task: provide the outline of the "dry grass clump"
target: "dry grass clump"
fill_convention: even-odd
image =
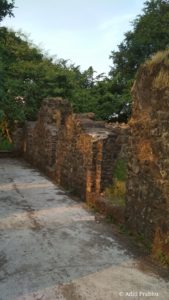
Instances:
[[[147,60],[143,66],[145,66],[150,73],[150,74],[154,74],[153,84],[153,88],[161,90],[162,89],[169,88],[169,49],[166,49],[168,50],[158,52],[149,59]]]
[[[169,89],[169,70],[167,71],[163,69],[161,69],[157,76],[154,79],[153,83],[153,87],[157,89],[163,89],[168,87]]]
[[[167,66],[169,66],[169,49],[162,51],[160,51],[155,54],[149,59],[145,62],[145,65],[151,67],[152,67],[156,64],[162,63]]]
[[[126,187],[126,182],[122,181],[120,181],[116,179],[114,182],[113,186],[110,187],[106,189],[105,194],[105,195],[110,201],[113,205],[121,207],[125,207],[125,203]]]

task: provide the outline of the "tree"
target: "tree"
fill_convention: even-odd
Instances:
[[[1,23],[2,19],[8,15],[11,17],[12,16],[14,16],[12,11],[14,7],[14,0],[10,1],[10,2],[6,0],[0,0],[0,21]]]
[[[43,51],[31,43],[24,34],[8,30],[7,28],[1,26],[0,31],[0,131],[9,138],[11,130],[15,128],[18,123],[22,123],[26,120],[35,120],[42,100],[48,96],[53,97],[60,96],[67,99],[71,102],[75,112],[87,112],[92,111],[96,112],[98,117],[102,116],[97,110],[97,104],[99,97],[99,88],[94,78],[94,71],[92,67],[85,71],[81,72],[79,66],[70,65],[68,60],[54,60],[43,53]]]
[[[132,24],[133,24],[133,30],[126,33],[123,41],[118,47],[118,51],[112,51],[110,58],[114,59],[113,60],[113,66],[110,75],[114,77],[115,76],[120,76],[125,86],[127,80],[133,79],[136,72],[141,63],[143,63],[145,60],[158,51],[166,49],[169,45],[169,0],[148,0],[144,4],[143,14],[136,17]]]
[[[149,0],[144,3],[143,13],[137,16],[133,22],[132,21],[133,29],[125,33],[125,37],[118,47],[118,51],[112,51],[110,57],[113,61],[113,65],[109,74],[111,78],[112,82],[112,86],[111,93],[116,97],[115,101],[119,101],[118,99],[124,103],[131,102],[130,90],[134,80],[135,75],[139,67],[145,60],[149,58],[158,51],[163,50],[169,47],[169,0]]]

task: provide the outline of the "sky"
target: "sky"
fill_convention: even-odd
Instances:
[[[99,73],[103,72],[107,74],[110,70],[112,62],[109,58],[112,50],[117,50],[117,47],[124,38],[124,33],[132,28],[131,23],[135,18],[142,11],[144,0],[47,0],[15,0],[15,8],[13,11],[16,18],[5,18],[1,25],[6,26],[15,30],[20,30],[28,35],[33,42],[51,55],[56,55],[57,58],[70,59],[70,62],[81,66],[81,71],[86,70],[89,66],[93,66],[94,70]]]

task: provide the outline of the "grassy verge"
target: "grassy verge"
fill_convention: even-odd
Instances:
[[[10,143],[6,138],[2,137],[0,137],[0,151],[11,151],[13,148],[13,144]]]
[[[121,207],[125,207],[125,203],[126,187],[127,169],[127,164],[126,160],[122,159],[118,159],[115,165],[114,171],[113,174],[113,185],[109,187],[105,190],[105,194],[106,198],[110,200],[110,201],[113,205]]]

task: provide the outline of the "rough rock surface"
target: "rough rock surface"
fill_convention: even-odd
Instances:
[[[153,244],[153,251],[156,256],[163,261],[169,261],[169,86],[166,82],[169,76],[168,58],[166,56],[160,60],[156,57],[141,67],[139,71],[132,91],[133,97],[133,114],[130,122],[131,132],[131,136],[129,142],[130,149],[128,181],[127,186],[128,190],[127,194],[126,217],[127,224],[130,228],[138,233]]]
[[[120,151],[122,144],[126,143],[127,131],[129,129],[118,126],[113,127],[109,126],[105,126],[105,122],[95,121],[93,113],[83,114],[73,114],[70,105],[67,101],[60,98],[49,98],[44,100],[38,116],[37,122],[31,122],[27,123],[24,133],[24,145],[23,149],[25,158],[44,171],[62,186],[74,194],[87,201],[94,203],[101,192],[108,186],[112,184],[113,167]]]

